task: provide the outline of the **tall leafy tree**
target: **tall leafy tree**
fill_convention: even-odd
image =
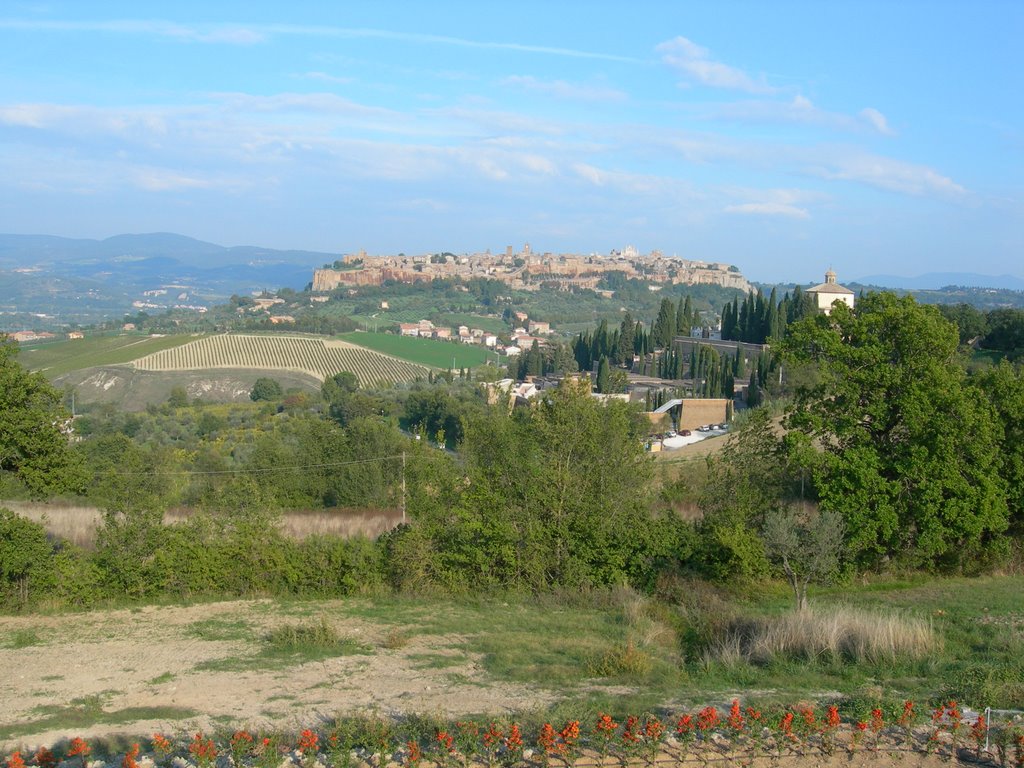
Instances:
[[[957,362],[957,330],[932,307],[918,305],[912,298],[883,293],[867,295],[854,310],[838,305],[831,314],[808,317],[792,326],[784,348],[790,360],[817,365],[818,378],[797,388],[794,408],[787,419],[787,426],[816,440],[824,449],[823,461],[818,465],[816,481],[822,508],[840,512],[845,520],[848,544],[863,564],[875,564],[891,557],[934,566],[967,562],[1000,538],[1008,523],[1005,484],[999,475],[998,426],[991,407],[965,387],[965,373]]]
[[[84,482],[77,463],[68,448],[68,438],[63,432],[71,427],[70,415],[61,404],[61,394],[39,373],[28,373],[16,360],[17,347],[0,335],[0,473],[12,473],[37,497],[68,490],[82,490]]]
[[[1013,366],[1004,360],[1000,365],[982,373],[974,380],[979,396],[985,398],[993,405],[1002,428],[1002,434],[999,444],[1001,459],[1001,474],[1007,485],[1007,496],[1012,530],[1016,535],[1024,534],[1024,368]]]
[[[459,589],[499,586],[506,589],[546,590],[558,585],[573,588],[639,581],[647,573],[655,556],[669,554],[674,541],[648,516],[645,490],[653,469],[640,441],[640,428],[636,413],[626,403],[602,403],[591,397],[587,383],[568,380],[525,409],[509,415],[498,409],[481,413],[468,421],[462,452],[464,470],[448,473],[440,467],[413,485],[410,509],[415,522],[397,537],[393,547],[418,570],[418,578]],[[427,472],[428,465],[411,459],[410,477]]]

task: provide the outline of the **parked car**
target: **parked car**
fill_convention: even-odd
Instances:
[[[685,430],[681,430],[679,434],[682,436],[691,436],[692,432],[687,429],[683,429]]]

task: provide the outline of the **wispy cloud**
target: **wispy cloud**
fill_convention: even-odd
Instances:
[[[797,219],[808,219],[812,217],[806,204],[827,199],[828,196],[815,190],[792,188],[764,188],[727,187],[720,190],[723,197],[749,201],[747,202],[734,202],[727,205],[723,209],[725,213],[745,215],[782,217]]]
[[[158,20],[130,20],[80,21],[41,19],[8,19],[0,19],[0,29],[46,32],[93,32],[159,36],[177,39],[182,41],[239,45],[249,45],[262,42],[267,38],[264,33],[251,26],[241,25],[194,25]]]
[[[569,83],[562,80],[545,81],[529,76],[510,76],[502,79],[501,84],[532,92],[544,94],[559,99],[565,99],[592,102],[621,102],[627,100],[627,94],[620,90],[607,87]]]
[[[850,132],[875,132],[890,136],[895,135],[884,115],[876,109],[866,107],[855,116],[821,109],[805,96],[798,94],[788,101],[776,100],[753,99],[724,104],[717,104],[708,109],[707,116],[716,120],[727,120],[748,123],[788,123],[809,125]]]
[[[98,32],[150,35],[174,38],[187,41],[233,44],[250,44],[263,42],[274,36],[322,37],[348,39],[377,39],[408,43],[440,45],[454,47],[510,51],[563,57],[612,61],[627,63],[640,63],[640,59],[628,56],[578,49],[505,41],[474,40],[450,36],[369,28],[357,28],[328,25],[264,24],[189,24],[157,20],[140,20],[128,19],[101,21],[79,21],[6,18],[0,20],[0,29],[12,29],[29,31]]]
[[[861,110],[859,114],[861,118],[875,128],[879,133],[890,136],[895,135],[895,131],[890,127],[886,118],[881,112],[871,107],[868,107]]]
[[[398,120],[401,114],[385,108],[367,106],[332,93],[295,93],[287,92],[264,96],[238,92],[212,93],[209,97],[236,112],[255,112],[270,113],[293,112],[302,113],[388,117]]]
[[[298,77],[311,80],[333,84],[350,84],[354,82],[354,78],[334,75],[319,71],[311,71],[300,74]]]
[[[725,206],[724,211],[730,213],[749,215],[778,216],[800,219],[810,219],[810,214],[806,209],[784,203],[763,202],[759,203],[749,203]]]
[[[828,179],[854,181],[885,190],[916,196],[934,196],[946,198],[959,198],[968,194],[968,190],[948,177],[930,167],[854,150],[849,152],[839,151],[829,152],[821,164],[808,166],[808,173]]]
[[[694,83],[715,88],[739,90],[752,93],[771,93],[777,90],[766,83],[763,77],[755,79],[742,70],[711,58],[709,50],[682,36],[678,36],[673,39],[659,44],[655,50],[660,53],[664,62],[684,76],[687,84]]]

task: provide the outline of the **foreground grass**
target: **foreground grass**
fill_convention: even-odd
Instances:
[[[194,710],[179,707],[158,706],[133,707],[110,711],[104,711],[102,696],[90,696],[77,699],[64,706],[39,706],[35,711],[40,717],[10,725],[0,725],[0,742],[35,733],[58,729],[70,732],[99,725],[121,725],[143,720],[164,720],[169,721],[185,719],[199,714]]]
[[[819,651],[791,617],[790,599],[782,583],[724,589],[697,582],[681,582],[656,600],[624,588],[586,594],[457,598],[384,596],[325,601],[267,600],[211,604],[206,617],[174,630],[199,643],[234,643],[221,654],[192,668],[157,667],[147,679],[150,686],[212,673],[287,674],[285,670],[344,656],[393,659],[411,669],[450,672],[452,683],[499,690],[512,683],[548,693],[545,718],[586,720],[602,712],[667,712],[679,707],[726,706],[734,697],[761,708],[803,701],[837,702],[856,713],[880,706],[890,711],[908,698],[927,706],[953,698],[974,709],[1024,707],[1024,576],[1000,576],[971,579],[894,579],[852,583],[812,595],[812,608],[826,617],[838,615],[866,634],[878,616],[918,633],[926,640],[884,654],[824,644]],[[0,739],[41,731],[59,722],[62,728],[131,721],[149,714],[129,710],[104,711],[101,700],[94,698],[39,709],[19,723],[0,726]],[[772,652],[726,655],[715,646],[739,626],[789,626],[787,640]],[[59,642],[41,628],[22,624],[0,642],[1,654]],[[90,614],[74,615],[82,636],[95,640]],[[171,721],[189,714],[154,715]],[[123,619],[96,617],[119,626]]]
[[[483,669],[491,680],[523,683],[556,691],[582,704],[597,706],[630,687],[633,703],[653,707],[673,699],[697,703],[743,694],[767,703],[824,697],[914,699],[928,702],[955,696],[973,706],[1023,707],[1024,695],[1024,576],[1000,576],[979,578],[891,580],[852,584],[815,594],[811,603],[826,611],[832,608],[848,609],[862,632],[877,623],[879,632],[898,633],[901,616],[909,639],[905,646],[887,639],[892,651],[865,650],[863,654],[807,651],[805,646],[786,646],[782,652],[754,659],[715,657],[712,644],[738,622],[771,619],[790,612],[790,598],[783,584],[775,584],[753,592],[691,589],[689,600],[673,603],[644,598],[626,590],[574,598],[541,597],[537,600],[456,600],[393,598],[345,603],[341,614],[390,625],[408,636],[425,635],[442,638],[450,651],[481,655]]]

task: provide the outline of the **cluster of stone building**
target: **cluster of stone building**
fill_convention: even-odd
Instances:
[[[315,269],[312,284],[314,292],[329,292],[341,287],[378,286],[388,281],[407,283],[425,282],[440,278],[467,280],[481,278],[498,280],[515,289],[536,290],[545,284],[564,290],[579,288],[596,289],[608,273],[621,273],[627,278],[642,279],[652,283],[697,285],[710,284],[750,291],[750,284],[735,267],[727,264],[667,257],[656,250],[643,255],[632,246],[603,255],[535,253],[527,243],[518,253],[509,245],[504,253],[444,254],[408,256],[368,256],[364,251],[341,258],[341,268]]]
[[[428,320],[423,320],[413,323],[399,323],[399,335],[434,339],[448,341],[456,341],[466,344],[478,344],[513,357],[530,349],[535,342],[542,347],[548,342],[546,337],[552,333],[549,322],[529,320],[524,313],[516,312],[517,319],[525,323],[525,327],[517,327],[511,332],[509,344],[503,344],[497,334],[460,324],[457,328],[438,326]]]

